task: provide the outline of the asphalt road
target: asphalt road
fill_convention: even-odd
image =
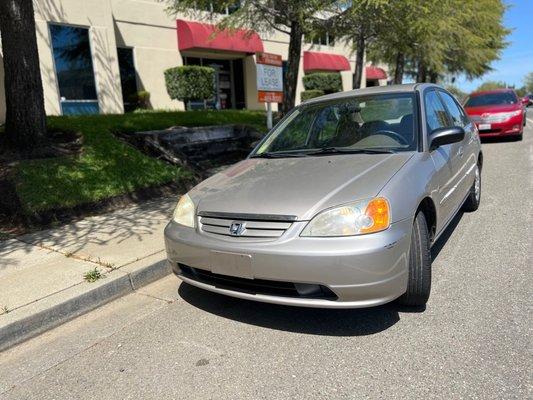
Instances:
[[[361,310],[311,310],[254,303],[207,293],[178,282],[175,277],[168,277],[141,291],[118,300],[0,355],[0,399],[9,399],[344,399],[417,399],[446,398],[491,399],[532,398],[532,292],[533,130],[528,126],[523,142],[511,141],[484,143],[485,166],[483,171],[482,204],[477,212],[458,216],[434,252],[432,296],[424,312],[415,312],[393,305]]]

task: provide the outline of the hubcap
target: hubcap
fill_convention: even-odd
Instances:
[[[480,180],[480,174],[479,169],[480,168],[476,167],[475,176],[474,188],[474,192],[476,200],[477,201],[479,202],[480,198],[481,185]]]

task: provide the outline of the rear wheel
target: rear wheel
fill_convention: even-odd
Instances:
[[[473,183],[468,196],[463,206],[463,210],[468,212],[472,212],[477,210],[479,206],[480,202],[481,192],[481,172],[479,166],[480,165],[476,165],[474,183]]]
[[[419,212],[416,217],[413,226],[411,238],[409,261],[408,281],[407,290],[398,300],[400,304],[408,306],[421,306],[425,305],[430,295],[431,283],[431,264],[430,241],[429,233],[425,216],[423,212]]]

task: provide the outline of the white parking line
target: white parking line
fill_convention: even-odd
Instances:
[[[533,120],[529,118],[526,118],[528,122],[533,124]]]

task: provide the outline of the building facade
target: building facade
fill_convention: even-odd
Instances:
[[[165,87],[164,70],[181,65],[205,65],[215,67],[217,92],[211,106],[222,109],[229,108],[264,109],[264,103],[259,103],[257,97],[255,53],[259,51],[278,54],[287,60],[289,40],[287,35],[277,32],[272,33],[256,32],[251,36],[239,33],[232,35],[221,34],[213,39],[213,25],[192,20],[183,15],[170,16],[165,9],[165,4],[156,0],[34,0],[38,48],[47,115],[63,115],[83,113],[120,113],[133,109],[132,99],[137,91],[146,91],[150,93],[149,107],[154,109],[177,110],[196,107],[194,103],[184,104],[169,97]],[[340,73],[344,90],[350,90],[353,85],[354,56],[348,46],[327,35],[310,43],[305,41],[302,52],[296,101],[300,101],[303,75],[314,71],[336,71]],[[363,86],[387,84],[384,69],[368,66],[363,77]],[[5,120],[5,99],[2,54],[0,48],[0,124]],[[232,12],[227,9],[220,12]]]

